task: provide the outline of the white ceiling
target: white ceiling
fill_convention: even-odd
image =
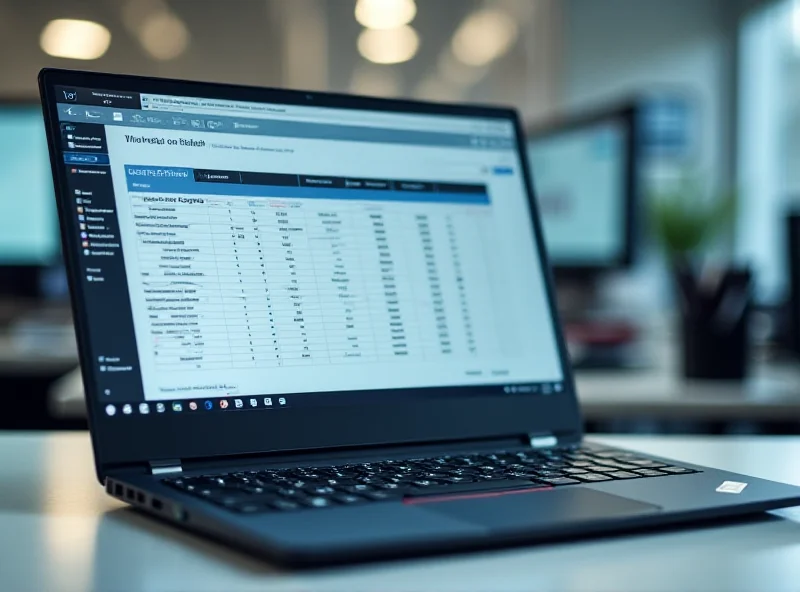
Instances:
[[[0,94],[34,94],[36,72],[43,66],[53,66],[264,85],[282,85],[292,81],[286,72],[287,0],[166,0],[171,10],[185,22],[191,34],[191,43],[187,52],[173,61],[157,62],[150,58],[123,24],[123,7],[126,0],[0,0]],[[320,18],[324,25],[324,44],[308,42],[311,53],[317,46],[316,55],[301,56],[311,66],[324,62],[327,80],[314,86],[325,86],[335,90],[349,90],[354,75],[369,73],[369,65],[357,52],[356,39],[360,29],[353,16],[354,0],[291,0],[293,4],[304,3],[300,15],[305,19]],[[409,94],[427,72],[465,15],[480,4],[482,0],[418,0],[418,14],[413,23],[422,40],[419,52],[411,62],[394,66],[372,66],[372,71],[383,70],[400,82],[399,94]],[[82,18],[99,21],[112,31],[112,42],[109,50],[102,58],[89,62],[50,58],[39,49],[38,39],[43,26],[52,18]]]

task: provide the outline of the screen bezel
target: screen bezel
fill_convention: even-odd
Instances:
[[[42,271],[60,263],[61,259],[59,251],[57,247],[50,259],[36,262],[32,261],[4,260],[0,257],[0,298],[10,297],[32,299],[39,299],[42,295],[40,287],[40,278]],[[13,109],[22,109],[38,113],[42,103],[34,97],[0,97],[0,110]],[[53,233],[58,232],[58,228],[56,224],[51,229]]]
[[[555,299],[524,150],[524,135],[516,112],[512,109],[371,98],[328,93],[296,91],[61,70],[45,69],[38,75],[61,224],[63,249],[67,267],[89,420],[99,478],[110,469],[123,464],[170,459],[184,459],[339,447],[368,446],[516,436],[546,432],[580,436],[582,424],[565,343],[556,314]],[[58,86],[88,87],[109,90],[376,111],[491,118],[509,121],[515,126],[517,148],[527,189],[546,293],[564,377],[564,392],[549,396],[481,396],[416,399],[358,406],[328,406],[317,408],[287,408],[275,413],[256,411],[234,413],[149,415],[141,418],[109,418],[102,412],[102,403],[95,398],[95,378],[89,354],[88,331],[89,316],[84,308],[77,256],[72,243],[74,230],[66,221],[69,207],[66,177],[58,144],[59,126],[54,89]]]
[[[589,262],[576,259],[569,262],[552,261],[551,265],[557,278],[582,278],[602,272],[629,268],[634,264],[635,254],[637,208],[639,187],[638,172],[639,168],[638,141],[638,106],[636,101],[629,101],[620,105],[575,116],[527,126],[526,131],[525,149],[527,157],[529,143],[534,140],[550,138],[557,135],[612,122],[621,122],[626,129],[625,156],[623,163],[624,170],[623,241],[621,252],[615,258],[602,262]]]

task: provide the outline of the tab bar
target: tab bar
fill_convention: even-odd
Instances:
[[[390,181],[386,180],[366,179],[360,179],[344,178],[345,188],[352,189],[388,190],[391,190]]]
[[[482,185],[476,184],[441,183],[436,183],[435,186],[438,193],[467,193],[482,194],[486,193],[486,187]]]
[[[322,176],[314,176],[300,175],[300,186],[326,187],[329,188],[345,188],[345,181],[343,178]]]
[[[295,187],[299,186],[299,180],[297,175],[289,174],[270,173],[250,172],[241,172],[240,175],[242,183],[246,185],[284,186],[288,186]]]
[[[417,181],[394,181],[394,188],[399,191],[434,192],[434,186],[432,183]]]
[[[194,169],[194,179],[198,182],[225,183],[241,183],[241,176],[239,172],[233,171],[210,170],[202,169]]]
[[[133,92],[111,91],[96,89],[57,86],[56,88],[57,102],[70,104],[100,106],[133,109],[141,109],[140,94]]]

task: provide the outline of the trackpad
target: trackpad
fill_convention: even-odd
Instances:
[[[658,512],[660,507],[615,495],[580,487],[568,487],[527,493],[513,492],[509,494],[475,499],[451,499],[447,501],[423,503],[417,506],[426,510],[457,518],[495,530],[542,528],[570,523],[614,519]]]

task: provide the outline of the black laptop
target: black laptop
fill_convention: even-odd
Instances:
[[[554,306],[551,281],[517,113],[511,109],[392,100],[45,69],[40,82],[98,476],[109,494],[155,517],[287,565],[308,565],[529,543],[761,511],[800,503],[799,488],[584,442],[574,383]]]

